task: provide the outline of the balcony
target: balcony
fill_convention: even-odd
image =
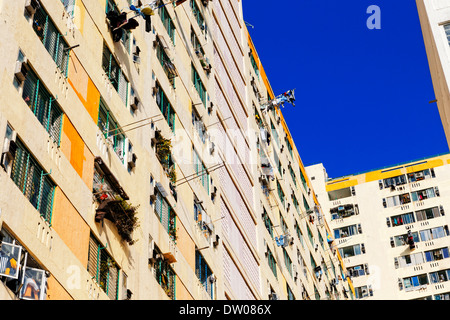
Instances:
[[[95,158],[93,190],[94,201],[99,205],[96,209],[95,220],[97,222],[102,222],[105,218],[113,223],[116,227],[118,232],[122,239],[130,245],[134,244],[134,240],[132,238],[132,233],[139,224],[137,216],[137,210],[139,206],[133,206],[126,201],[129,199],[117,180],[100,157]]]

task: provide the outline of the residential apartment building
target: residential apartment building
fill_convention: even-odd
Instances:
[[[416,0],[417,7],[421,25],[431,75],[437,104],[443,127],[447,141],[450,147],[450,92],[449,88],[450,84],[450,64],[449,60],[450,54],[450,5],[449,1],[443,0]]]
[[[243,300],[290,299],[351,299],[355,294],[340,253],[329,245],[331,232],[322,215],[304,167],[279,108],[265,109],[260,107],[275,97],[244,23],[241,1],[237,0],[137,1],[115,0],[20,0],[0,3],[0,16],[5,23],[0,33],[2,44],[0,114],[0,140],[2,144],[0,179],[4,191],[0,193],[1,275],[0,299],[149,299],[206,300],[239,299]]]
[[[450,299],[449,219],[447,213],[450,203],[449,197],[450,187],[450,155],[447,154],[401,164],[372,171],[333,179],[329,178],[322,163],[306,167],[321,206],[333,235],[333,242],[341,254],[355,289],[356,299],[377,300],[411,300],[416,299],[439,300]]]

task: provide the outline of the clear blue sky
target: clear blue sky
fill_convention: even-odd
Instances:
[[[360,0],[342,1],[322,0],[318,1],[306,0],[273,1],[265,0],[243,0],[244,20],[255,27],[248,28],[272,87],[276,95],[295,88],[296,107],[286,104],[282,111],[305,166],[316,163],[323,163],[330,177],[334,178],[449,152],[436,104],[428,104],[435,98],[416,6],[414,0]],[[365,24],[370,15],[365,12],[370,5],[378,5],[381,10],[381,30],[369,30]]]

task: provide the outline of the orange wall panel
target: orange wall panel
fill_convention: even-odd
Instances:
[[[54,202],[54,211],[52,217],[52,227],[59,236],[79,260],[82,264],[87,266],[88,258],[88,253],[90,233],[90,228],[70,202],[60,188],[56,188]]]
[[[87,147],[79,134],[73,125],[68,118],[64,118],[61,142],[61,150],[70,162],[72,166],[88,187],[92,188],[94,160],[94,157]]]
[[[71,53],[69,62],[68,81],[71,86],[86,109],[95,123],[97,123],[98,119],[98,111],[100,98],[100,94],[94,84],[81,64],[74,53]]]
[[[49,277],[47,280],[48,287],[47,292],[47,300],[73,300],[73,299],[69,294],[54,277]]]

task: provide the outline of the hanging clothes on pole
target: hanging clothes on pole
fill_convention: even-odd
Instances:
[[[291,104],[295,107],[295,99],[294,90],[296,89],[291,89],[293,90],[289,90],[282,94],[269,101],[265,104],[261,105],[261,107],[260,107],[262,111],[269,110],[270,110],[281,105],[282,105],[287,102]]]

